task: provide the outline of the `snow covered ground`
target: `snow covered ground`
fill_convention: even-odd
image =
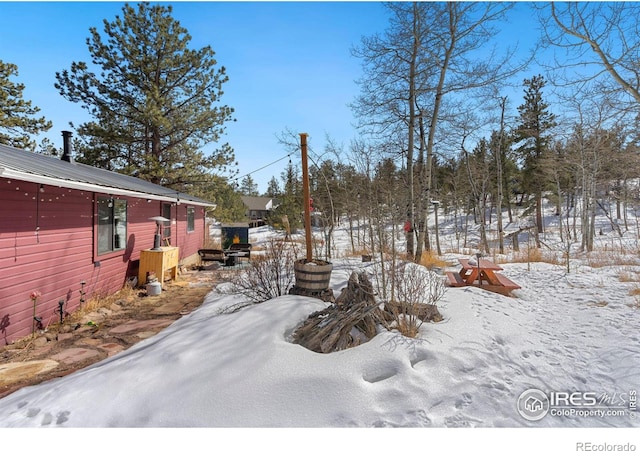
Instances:
[[[554,449],[578,449],[575,441],[584,440],[594,443],[633,443],[640,450],[640,411],[634,405],[634,396],[640,388],[640,308],[630,290],[639,284],[620,274],[640,275],[640,265],[592,267],[573,262],[570,274],[561,266],[544,263],[504,263],[504,274],[522,286],[513,299],[475,288],[449,288],[439,307],[445,321],[423,325],[419,339],[410,340],[394,332],[385,332],[359,347],[327,355],[316,354],[289,341],[290,334],[310,313],[326,306],[317,299],[288,295],[229,314],[220,314],[222,308],[243,300],[237,296],[210,293],[202,307],[156,335],[126,351],[69,376],[18,391],[0,401],[0,426],[51,428],[335,428],[420,427],[417,440],[441,438],[451,445],[467,434],[443,435],[434,428],[489,428],[500,435],[487,437],[492,446],[484,448],[471,436],[469,446],[482,449],[537,449],[544,432],[550,434]],[[522,394],[533,388],[554,399],[544,407],[548,413],[540,420],[527,419]],[[352,270],[369,264],[352,258],[336,258],[330,286],[339,294]],[[297,448],[327,449],[316,442],[318,432],[301,433]],[[269,233],[266,227],[252,233],[251,241],[263,241]],[[499,437],[505,433],[518,440],[517,447]],[[189,435],[207,440],[208,434]],[[399,442],[396,434],[388,446]]]

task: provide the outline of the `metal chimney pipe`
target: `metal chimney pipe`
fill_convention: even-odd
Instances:
[[[69,162],[73,162],[72,155],[72,147],[71,140],[72,132],[68,131],[62,131],[63,141],[63,154],[61,158],[64,161]]]

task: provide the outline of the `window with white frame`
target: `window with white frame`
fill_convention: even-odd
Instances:
[[[110,197],[99,197],[97,209],[98,219],[97,233],[98,237],[98,255],[125,249],[127,238],[127,201]]]
[[[172,216],[172,204],[168,203],[162,203],[162,216],[169,221],[163,223],[162,228],[162,236],[163,246],[170,246],[171,244],[172,220],[171,222]]]
[[[187,232],[193,232],[195,229],[195,207],[187,207]]]

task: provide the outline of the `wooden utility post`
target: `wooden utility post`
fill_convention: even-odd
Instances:
[[[306,242],[306,262],[313,262],[311,231],[310,200],[310,195],[309,180],[308,167],[307,144],[307,133],[300,133],[301,144],[302,162],[303,193],[305,234]]]

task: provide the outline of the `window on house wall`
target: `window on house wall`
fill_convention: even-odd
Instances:
[[[193,207],[187,207],[187,232],[193,232],[195,229],[195,208]]]
[[[99,197],[97,209],[98,219],[98,255],[125,249],[127,238],[127,201],[125,200],[103,197]]]
[[[168,221],[163,223],[162,230],[162,241],[163,241],[162,245],[170,245],[171,241],[171,234],[172,222]],[[172,213],[172,205],[168,203],[162,203],[162,216],[167,219],[171,220],[172,218],[171,211]]]

